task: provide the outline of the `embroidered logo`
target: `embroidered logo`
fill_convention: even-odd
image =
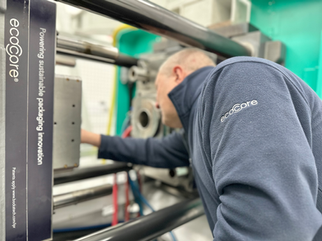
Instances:
[[[222,121],[220,122],[224,122],[227,118],[235,113],[239,112],[244,109],[248,107],[250,107],[258,104],[258,101],[256,100],[251,100],[253,101],[248,101],[241,104],[236,104],[227,112],[222,116],[220,120]]]

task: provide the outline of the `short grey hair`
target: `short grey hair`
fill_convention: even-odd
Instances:
[[[172,72],[172,68],[176,65],[178,65],[182,66],[185,70],[189,72],[193,72],[203,67],[210,66],[216,66],[212,59],[203,51],[196,48],[186,48],[169,57],[161,66],[159,69],[159,73],[169,76]]]

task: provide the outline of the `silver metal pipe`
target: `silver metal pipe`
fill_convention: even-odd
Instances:
[[[128,77],[129,81],[133,82],[140,81],[148,81],[149,79],[148,70],[144,68],[136,66],[132,66],[129,71]]]
[[[57,48],[62,49],[64,49],[86,54],[100,57],[109,59],[114,60],[117,58],[119,53],[117,48],[110,46],[106,46],[98,45],[83,41],[67,39],[67,38],[58,37],[57,40]]]
[[[63,207],[68,206],[82,202],[93,199],[101,197],[106,195],[110,195],[112,192],[112,185],[103,185],[97,187],[81,190],[55,196],[53,197],[54,209],[58,209]]]
[[[112,64],[116,61],[115,60],[98,56],[88,54],[75,51],[66,49],[60,48],[57,47],[56,49],[59,54],[63,55],[70,56],[87,59],[90,60],[98,61]]]
[[[74,67],[76,66],[76,62],[75,58],[70,57],[58,54],[56,54],[56,65],[61,65],[70,67]]]
[[[141,1],[133,0],[94,0],[90,1],[86,0],[56,0],[91,12],[112,18],[133,26],[156,34],[171,38],[187,45],[196,47],[225,57],[242,56],[250,56],[251,54],[250,50],[246,47],[228,38],[222,36],[204,27],[176,14],[148,1],[140,0]]]
[[[81,58],[113,64],[128,67],[136,65],[138,60],[129,56],[124,55],[120,54],[117,48],[110,46],[105,46],[94,44],[88,42],[59,37],[57,39],[57,47],[56,49],[58,54],[76,57]]]

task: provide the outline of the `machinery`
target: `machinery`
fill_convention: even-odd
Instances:
[[[155,89],[154,82],[158,69],[164,60],[173,53],[187,46],[197,47],[205,51],[217,62],[233,56],[253,56],[265,58],[283,64],[285,57],[285,46],[279,41],[272,41],[259,30],[248,24],[231,25],[224,27],[214,27],[210,30],[146,1],[86,0],[59,0],[59,1],[100,15],[107,16],[136,27],[171,39],[155,44],[153,53],[143,55],[138,59],[120,54],[115,47],[101,46],[82,41],[64,38],[56,34],[55,21],[56,8],[54,2],[43,0],[0,0],[0,169],[0,240],[52,240],[52,216],[54,210],[87,200],[107,195],[112,193],[112,186],[106,185],[52,197],[52,189],[53,185],[130,170],[132,166],[122,163],[117,163],[96,168],[79,168],[79,149],[80,139],[82,82],[80,78],[68,76],[54,76],[55,63],[74,66],[73,58],[83,58],[123,66],[126,70],[125,82],[136,83],[136,95],[133,101],[133,110],[131,115],[132,137],[145,138],[152,137],[161,138],[175,130],[162,125],[160,112],[155,106]],[[76,240],[150,240],[204,214],[199,198],[195,198],[164,209],[160,211],[137,219],[130,224],[125,223],[112,229],[104,229],[97,233],[91,234]],[[177,168],[173,170],[158,169],[143,167],[145,175],[175,187],[179,187],[191,193],[193,189],[193,176],[190,168]],[[148,227],[150,232],[137,231]],[[150,221],[158,219],[156,224]],[[165,222],[170,225],[158,225]]]

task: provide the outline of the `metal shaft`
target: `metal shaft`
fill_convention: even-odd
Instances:
[[[54,209],[56,209],[86,201],[108,195],[112,194],[112,186],[110,185],[103,185],[101,186],[100,186],[83,190],[76,191],[64,194],[54,196],[53,199],[54,205]]]
[[[86,0],[56,0],[94,13],[113,18],[122,22],[147,31],[160,35],[174,39],[182,43],[215,53],[225,57],[242,56],[250,56],[251,54],[248,48],[238,43],[220,35],[202,26],[150,2],[142,0],[139,1],[135,0],[94,0],[90,1]]]
[[[198,199],[188,200],[169,207],[165,208],[161,210],[112,228],[108,228],[75,240],[76,241],[100,241],[104,240],[113,241],[122,241],[126,240],[137,241],[144,241],[151,240],[162,235],[167,232],[190,221],[203,215],[204,211],[201,201],[198,197]]]
[[[65,56],[58,54],[56,54],[56,65],[61,65],[71,67],[75,67],[76,65],[76,60],[74,58]]]
[[[56,171],[54,174],[54,185],[70,182],[81,180],[94,177],[125,171],[129,171],[131,168],[127,163],[117,162],[112,164],[102,166],[86,168],[79,168],[72,170]]]
[[[93,44],[88,42],[75,40],[59,37],[57,39],[57,53],[70,56],[103,62],[109,63],[117,65],[126,67],[130,67],[137,64],[137,59],[132,57],[120,54],[117,48],[110,46],[105,46]]]

